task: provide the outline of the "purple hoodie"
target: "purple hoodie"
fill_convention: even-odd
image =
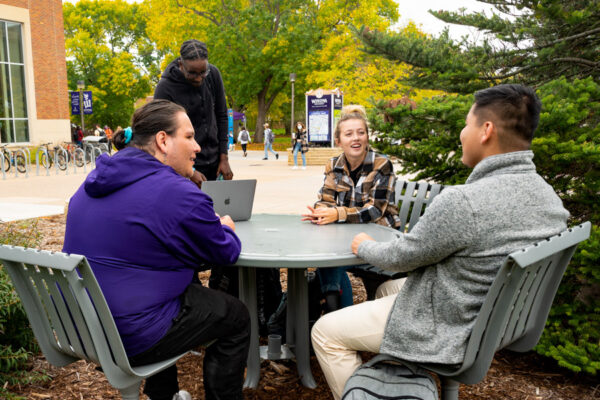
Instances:
[[[70,200],[63,252],[86,255],[101,287],[115,321],[128,355],[132,356],[147,350],[165,335],[180,308],[180,296],[192,280],[194,269],[205,263],[209,265],[227,265],[235,263],[241,250],[240,240],[231,229],[221,224],[213,209],[212,200],[194,184],[152,156],[136,148],[125,148],[111,157],[104,154],[98,158],[96,167]]]

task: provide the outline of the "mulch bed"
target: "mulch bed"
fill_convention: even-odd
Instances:
[[[501,350],[496,356],[485,379],[478,384],[460,387],[460,396],[461,400],[492,399],[544,400],[576,399],[583,400],[600,399],[600,380],[585,376],[579,376],[556,366],[554,361],[531,352],[527,353],[515,353]],[[13,392],[28,399],[80,400],[85,399],[120,399],[118,391],[110,387],[103,374],[95,369],[95,365],[82,361],[60,368],[52,367],[41,354],[32,360],[30,369],[45,373],[53,379],[45,383],[10,388]],[[261,378],[258,389],[245,389],[244,394],[246,399],[312,399],[323,400],[332,398],[317,361],[313,355],[311,362],[314,377],[318,385],[316,389],[305,388],[298,379],[294,361],[263,361],[261,365]],[[180,387],[191,392],[194,399],[204,399],[202,380],[202,354],[189,354],[178,362]],[[63,242],[65,221],[65,216],[39,218],[38,226],[43,238],[40,248],[60,251]],[[351,277],[356,302],[365,300],[365,293],[359,280]],[[282,285],[286,283],[286,272],[282,269]],[[206,281],[207,273],[200,276]],[[142,394],[141,399],[147,398]]]

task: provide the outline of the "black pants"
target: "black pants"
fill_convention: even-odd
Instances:
[[[217,179],[217,172],[219,164],[218,160],[216,163],[208,165],[202,166],[195,166],[195,169],[205,175],[205,176],[209,181],[213,181]]]
[[[248,311],[244,304],[237,299],[225,293],[207,288],[193,282],[186,290],[182,297],[181,311],[163,338],[155,345],[142,353],[129,358],[132,367],[159,361],[172,357],[195,348],[204,343],[216,339],[206,350],[203,367],[205,399],[243,399],[242,391],[245,367],[248,354],[250,334],[250,321]],[[146,379],[144,393],[153,400],[171,400],[172,396],[179,391],[177,379],[177,369],[175,365]]]
[[[247,151],[247,143],[242,143],[241,146],[244,153],[244,155]]]

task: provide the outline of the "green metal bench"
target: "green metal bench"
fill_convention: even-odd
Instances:
[[[186,353],[161,362],[137,367],[131,367],[109,308],[86,258],[80,255],[72,255],[1,245],[0,250],[0,262],[8,273],[25,309],[35,336],[46,359],[55,366],[64,366],[81,359],[93,362],[100,366],[110,384],[120,391],[123,399],[139,399],[139,390],[142,380],[172,365]]]
[[[437,364],[420,364],[420,366],[439,375],[442,382],[442,400],[458,400],[459,383],[474,384],[480,382],[486,375],[496,351],[506,348],[513,351],[522,352],[529,351],[537,344],[544,328],[549,311],[563,275],[578,244],[590,236],[591,222],[586,222],[521,250],[516,251],[507,256],[494,281],[478,314],[468,342],[463,363],[457,366]]]
[[[409,232],[424,213],[427,207],[435,197],[443,190],[444,186],[439,184],[434,184],[426,182],[418,182],[397,180],[395,190],[395,198],[398,203],[399,215],[401,222],[399,229],[403,232]],[[367,300],[374,300],[376,289],[382,283],[391,279],[398,279],[407,275],[404,273],[391,271],[370,265],[363,265],[347,269],[354,275],[362,279],[367,295]]]

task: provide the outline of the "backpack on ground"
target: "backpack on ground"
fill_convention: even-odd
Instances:
[[[380,354],[358,368],[348,380],[345,385],[342,400],[401,399],[424,400],[439,400],[437,386],[433,377],[423,369],[408,362],[401,361],[391,356]]]

